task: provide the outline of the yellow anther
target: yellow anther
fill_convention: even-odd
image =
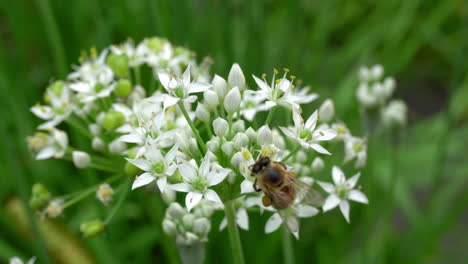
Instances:
[[[267,78],[266,77],[266,73],[263,73],[261,77],[263,79]]]
[[[281,81],[281,79],[278,79],[274,81],[276,82],[274,83],[279,84]]]
[[[278,70],[275,68],[273,69],[274,73],[274,74],[278,74]]]
[[[283,69],[287,74],[290,70],[288,68],[283,68]]]
[[[92,46],[90,49],[90,54],[91,58],[96,58],[97,56],[97,50],[95,46]]]
[[[297,76],[291,75],[290,78],[292,80],[294,80],[296,77]]]

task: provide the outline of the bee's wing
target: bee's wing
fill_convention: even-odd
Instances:
[[[296,188],[296,197],[300,203],[305,203],[311,205],[318,206],[322,206],[324,202],[324,199],[321,193],[316,190],[310,186],[298,179],[291,176],[290,176],[289,180]]]
[[[289,232],[293,233],[298,240],[299,236],[299,223],[297,215],[298,210],[293,204],[289,207],[284,209],[278,210],[278,214],[279,214],[285,227],[287,228]]]

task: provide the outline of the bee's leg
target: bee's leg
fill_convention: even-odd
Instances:
[[[272,203],[271,197],[267,195],[264,195],[262,198],[262,204],[266,207],[270,206]]]
[[[256,177],[253,185],[253,187],[256,192],[260,192],[262,190],[258,188],[257,185],[257,179]]]

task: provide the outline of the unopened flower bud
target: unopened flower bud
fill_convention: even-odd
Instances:
[[[228,78],[228,83],[231,88],[236,87],[237,87],[242,90],[244,90],[246,81],[243,73],[240,67],[237,63],[234,63],[231,68]]]
[[[191,230],[193,226],[193,224],[195,220],[195,216],[192,214],[187,214],[183,216],[182,221],[184,225],[185,228],[189,230]]]
[[[109,151],[114,154],[119,154],[123,153],[126,149],[126,144],[123,142],[118,138],[117,139],[111,142],[108,147],[109,147]]]
[[[327,122],[328,122],[333,118],[334,114],[334,105],[332,100],[328,99],[324,101],[324,103],[320,106],[319,111],[319,117],[320,121]]]
[[[84,237],[88,238],[93,237],[99,234],[104,230],[105,224],[100,220],[91,220],[93,221],[89,221],[83,222],[80,226],[80,231],[83,233]]]
[[[96,192],[96,196],[103,204],[108,205],[108,204],[113,198],[114,191],[110,185],[106,183],[100,185]]]
[[[225,136],[228,130],[228,127],[229,125],[227,121],[219,117],[213,121],[213,128],[216,135],[220,137]]]
[[[271,144],[272,142],[272,133],[268,125],[263,125],[259,130],[257,134],[257,141],[259,145],[264,145]]]
[[[224,99],[228,91],[227,87],[227,83],[225,79],[217,75],[215,75],[212,82],[212,87],[213,85],[214,90],[218,96],[219,103],[220,101]]]
[[[217,156],[212,152],[211,151],[207,151],[206,155],[204,156],[207,158],[212,162],[218,161],[217,160]],[[216,164],[214,163],[211,165],[215,166]]]
[[[214,137],[206,143],[207,148],[212,152],[214,152],[218,151],[219,147],[220,147],[219,144],[220,144],[219,139],[218,137]]]
[[[205,91],[204,92],[204,101],[206,105],[207,105],[209,109],[215,109],[219,104],[219,97],[217,93],[214,91],[209,89]]]
[[[233,123],[233,131],[237,133],[238,132],[244,132],[245,130],[245,124],[244,120],[241,119],[237,120],[237,121]]]
[[[91,160],[91,159],[88,153],[81,151],[73,151],[72,154],[73,164],[74,162],[75,167],[80,168],[85,168],[90,164]]]
[[[37,210],[43,209],[47,206],[51,199],[51,195],[48,191],[42,184],[38,183],[37,183],[33,185],[32,190],[32,196],[29,203],[32,209]]]
[[[232,114],[239,110],[241,99],[241,95],[238,87],[237,86],[235,87],[229,91],[224,100],[224,107],[229,114]]]
[[[164,219],[162,223],[163,230],[167,235],[171,237],[175,236],[177,232],[176,225],[172,221],[168,219]]]
[[[249,138],[250,142],[256,142],[257,138],[257,132],[251,127],[249,127],[245,132],[245,133]]]
[[[102,151],[104,149],[105,145],[104,141],[100,138],[98,137],[94,137],[92,141],[92,145],[91,143],[93,149],[97,151]]]
[[[285,147],[285,141],[284,137],[280,134],[278,130],[276,130],[276,129],[272,131],[272,136],[273,144],[279,148],[282,149],[286,148]]]
[[[205,122],[209,122],[210,120],[210,114],[208,110],[204,104],[200,103],[198,103],[196,110],[196,117],[202,121]]]
[[[199,234],[197,235],[202,236],[206,235],[209,231],[211,226],[210,224],[210,221],[206,218],[199,218],[194,221],[193,228],[194,233]]]
[[[236,152],[238,153],[235,153],[231,159],[231,163],[234,167],[238,168],[240,164],[244,159],[243,160],[243,156],[241,152]]]
[[[124,124],[125,120],[125,115],[120,112],[114,110],[110,110],[105,116],[102,122],[102,127],[107,130],[110,131],[114,130]]]
[[[233,139],[234,144],[235,142],[236,148],[239,148],[247,146],[249,142],[249,140],[248,136],[244,133],[237,133]]]
[[[324,161],[319,157],[317,157],[313,160],[312,165],[312,170],[315,172],[319,172],[323,170],[324,166]]]
[[[228,156],[231,156],[233,152],[234,148],[234,143],[231,141],[227,141],[229,142],[225,142],[221,147],[221,148],[223,152],[224,153]]]
[[[236,173],[235,173],[232,171],[228,174],[227,179],[230,184],[234,184],[236,179],[236,175],[237,177]]]
[[[379,80],[382,76],[384,72],[383,66],[379,64],[375,65],[374,65],[371,70],[371,75],[374,80]]]
[[[296,161],[299,163],[305,163],[307,160],[307,155],[305,151],[301,150],[299,150],[296,155]]]
[[[60,97],[61,95],[61,93],[65,85],[65,82],[61,81],[62,80],[57,80],[47,87],[47,91],[48,91],[54,94],[55,96]]]
[[[369,80],[371,76],[370,70],[366,67],[361,67],[359,71],[359,77],[361,81],[365,81],[365,82]]]
[[[125,77],[127,75],[128,71],[128,57],[124,54],[118,55],[113,53],[108,56],[106,60],[106,64],[110,67],[115,74],[121,77]]]
[[[167,210],[168,215],[173,218],[175,219],[179,219],[183,217],[186,213],[186,212],[179,203],[172,203]]]
[[[132,86],[131,82],[127,79],[120,79],[117,83],[113,92],[114,92],[115,95],[119,97],[124,97],[129,96],[132,90]]]
[[[52,218],[55,218],[61,215],[63,211],[63,201],[59,199],[55,199],[51,201],[50,201],[45,211],[48,216]]]
[[[403,101],[399,100],[393,100],[385,107],[381,110],[381,115],[382,121],[385,126],[390,127],[394,125],[397,125],[402,126],[406,124],[407,120],[407,107],[405,103]]]
[[[189,145],[189,152],[194,153],[200,152],[199,151],[198,144],[195,138],[191,138],[188,142],[189,142],[188,147]]]
[[[163,193],[161,193],[163,200],[168,204],[175,202],[176,196],[176,192],[174,190],[167,188],[166,188]]]
[[[94,123],[88,126],[89,130],[91,133],[91,134],[95,136],[100,134],[101,132],[101,128],[98,124]]]

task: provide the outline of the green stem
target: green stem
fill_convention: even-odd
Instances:
[[[295,149],[288,154],[285,158],[283,158],[281,162],[285,162],[300,150],[301,146],[299,145],[297,145]]]
[[[228,123],[229,121],[228,126],[229,124],[228,129],[228,138],[231,139],[232,137],[232,127],[233,119],[233,115],[234,114],[230,113],[229,112]]]
[[[72,199],[68,201],[63,205],[63,209],[64,209],[71,206],[76,203],[82,200],[88,196],[96,191],[102,183],[99,183],[99,184],[92,186],[87,189],[83,190],[82,192],[77,194],[77,196]],[[121,177],[122,175],[119,174],[112,177],[103,182],[107,183],[110,183]]]
[[[266,125],[270,125],[268,124],[270,123],[273,116],[275,110],[275,106],[271,108],[268,114],[267,118],[265,122]]]
[[[141,77],[140,68],[139,66],[134,68],[135,74],[136,84],[141,85]]]
[[[192,121],[189,116],[185,107],[182,101],[180,101],[179,100],[178,105],[184,116],[191,129],[197,140],[200,146],[204,153],[206,153],[207,149],[205,144]]]
[[[65,119],[65,122],[72,127],[78,131],[78,132],[87,137],[90,139],[94,138],[93,137],[89,131],[87,129],[77,122],[76,122],[74,117],[70,116],[69,118]]]
[[[104,222],[106,226],[109,223],[118,210],[121,206],[127,195],[129,190],[130,190],[130,186],[132,182],[132,178],[130,177],[129,176],[127,180],[124,184],[124,188],[123,192],[120,196],[117,202],[108,216]]]
[[[233,262],[236,264],[243,264],[245,263],[244,258],[239,232],[236,223],[235,218],[234,201],[230,201],[225,204],[225,211],[226,217],[228,221],[228,229],[230,240],[233,257]]]
[[[212,138],[213,134],[210,124],[210,122],[205,122],[206,129],[208,134],[209,138]]]
[[[282,240],[283,252],[283,256],[284,260],[283,263],[288,264],[294,264],[295,262],[293,247],[293,241],[291,235],[288,230],[284,227],[282,227]]]

